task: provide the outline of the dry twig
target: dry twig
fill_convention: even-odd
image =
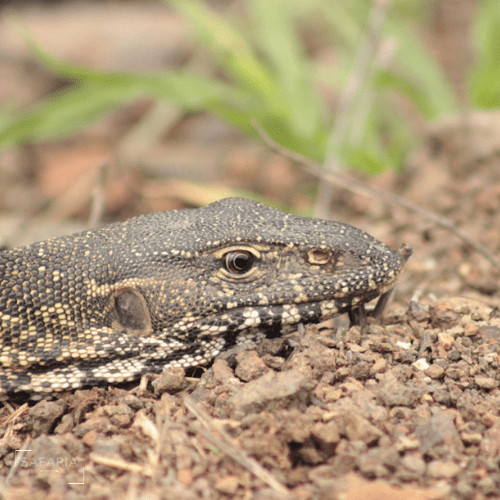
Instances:
[[[110,166],[107,161],[100,164],[98,175],[91,198],[91,202],[90,213],[88,223],[88,227],[92,229],[98,227],[101,223],[106,207],[106,187]]]
[[[337,116],[330,138],[330,155],[325,161],[325,170],[330,173],[336,173],[340,165],[339,154],[340,147],[347,139],[348,127],[355,103],[364,84],[367,80],[381,42],[381,31],[390,2],[390,0],[373,0],[373,7],[370,13],[367,37],[359,47],[352,69],[339,100]],[[326,217],[332,196],[332,184],[322,178],[319,187],[315,211],[318,216]]]
[[[128,462],[119,457],[110,457],[101,455],[91,452],[89,455],[90,460],[100,465],[101,465],[121,470],[133,473],[136,473],[151,477],[153,476],[153,472],[148,464],[143,465],[143,464]]]
[[[231,438],[222,430],[216,427],[213,422],[211,417],[207,414],[196,404],[192,398],[186,397],[183,402],[190,412],[196,417],[203,427],[198,429],[201,435],[211,442],[224,453],[230,457],[272,488],[278,493],[287,497],[291,495],[290,491],[276,478],[267,470],[260,465],[257,461],[247,455],[245,451],[235,446],[232,442]]]
[[[13,427],[18,418],[25,412],[29,409],[28,403],[24,403],[23,405],[16,409],[12,406],[6,401],[3,402],[3,404],[8,410],[10,414],[4,419],[0,420],[0,428],[5,426],[6,429],[0,441],[5,440],[12,435]]]
[[[22,459],[28,451],[32,451],[28,449],[31,443],[31,436],[27,436],[24,442],[23,441],[22,449],[16,451],[15,455],[15,459],[13,463],[5,480],[5,484],[9,485],[21,463]]]

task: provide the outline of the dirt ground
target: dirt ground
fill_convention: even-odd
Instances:
[[[250,499],[254,500],[465,499],[500,498],[500,269],[455,234],[420,215],[376,198],[366,198],[338,189],[332,218],[358,226],[394,248],[410,242],[414,248],[381,323],[371,321],[365,329],[349,328],[345,317],[261,344],[257,349],[223,354],[209,368],[188,373],[168,368],[162,375],[118,387],[98,387],[66,394],[54,400],[37,402],[8,401],[0,409],[0,500],[41,499]],[[171,131],[141,157],[140,168],[105,169],[101,168],[122,143],[131,124],[150,109],[151,103],[139,102],[101,122],[79,137],[60,143],[25,147],[0,153],[0,244],[12,246],[85,228],[99,200],[105,207],[101,221],[122,219],[138,213],[202,204],[222,195],[249,189],[291,208],[310,209],[314,201],[307,195],[316,182],[288,159],[275,154],[256,141],[250,141],[213,118],[202,115],[180,117]],[[387,172],[376,179],[362,179],[369,185],[391,191],[453,221],[470,238],[498,256],[500,245],[500,113],[473,112],[428,125],[402,173]],[[24,81],[12,68],[0,91],[0,95],[23,90],[26,102],[55,83],[48,78]],[[66,18],[76,48],[87,56],[89,46],[78,45],[77,12],[63,9],[45,17],[45,11],[30,13],[32,23],[50,38],[50,21],[56,14]],[[114,15],[117,25],[137,18],[135,4],[124,3]],[[438,46],[446,38],[445,21],[427,35]],[[166,33],[184,47],[186,33],[179,27]],[[465,23],[455,10],[455,28],[448,37],[463,40],[457,30]],[[149,12],[147,22],[135,26],[137,36],[159,12]],[[453,60],[452,76],[459,75],[464,62]],[[96,53],[104,66],[108,54]]]

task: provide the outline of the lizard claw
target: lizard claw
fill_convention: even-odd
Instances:
[[[355,326],[359,326],[361,328],[365,328],[367,321],[367,313],[363,303],[354,309],[353,309],[348,312],[350,323],[349,327]]]

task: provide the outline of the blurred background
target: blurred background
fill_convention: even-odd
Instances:
[[[303,168],[293,155],[297,154],[322,165],[325,171],[352,177],[375,188],[387,190],[452,219],[493,252],[500,248],[498,232],[500,132],[500,46],[498,39],[500,16],[497,0],[247,0],[201,1],[195,0],[145,1],[15,1],[0,1],[0,245],[16,246],[148,212],[203,205],[226,196],[246,196],[301,215],[328,217],[357,225],[396,248],[405,240],[417,248],[401,293],[409,293],[416,283],[450,294],[472,289],[493,298],[498,292],[498,270],[461,240],[421,216],[377,198],[326,184]],[[263,142],[262,135],[291,154],[279,154]]]

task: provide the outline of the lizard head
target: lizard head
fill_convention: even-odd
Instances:
[[[396,252],[366,233],[347,224],[295,216],[246,199],[228,198],[200,209],[168,212],[148,216],[147,224],[140,218],[132,220],[134,240],[129,242],[125,255],[136,257],[136,275],[126,277],[123,269],[131,266],[128,262],[119,264],[115,273],[123,278],[114,286],[115,300],[111,307],[117,327],[133,330],[140,335],[174,338],[196,346],[201,339],[220,345],[223,339],[226,344],[257,336],[256,329],[264,331],[266,335],[277,335],[299,323],[315,323],[361,307],[367,302],[390,291],[411,252],[408,245]],[[121,302],[131,305],[120,312]]]

